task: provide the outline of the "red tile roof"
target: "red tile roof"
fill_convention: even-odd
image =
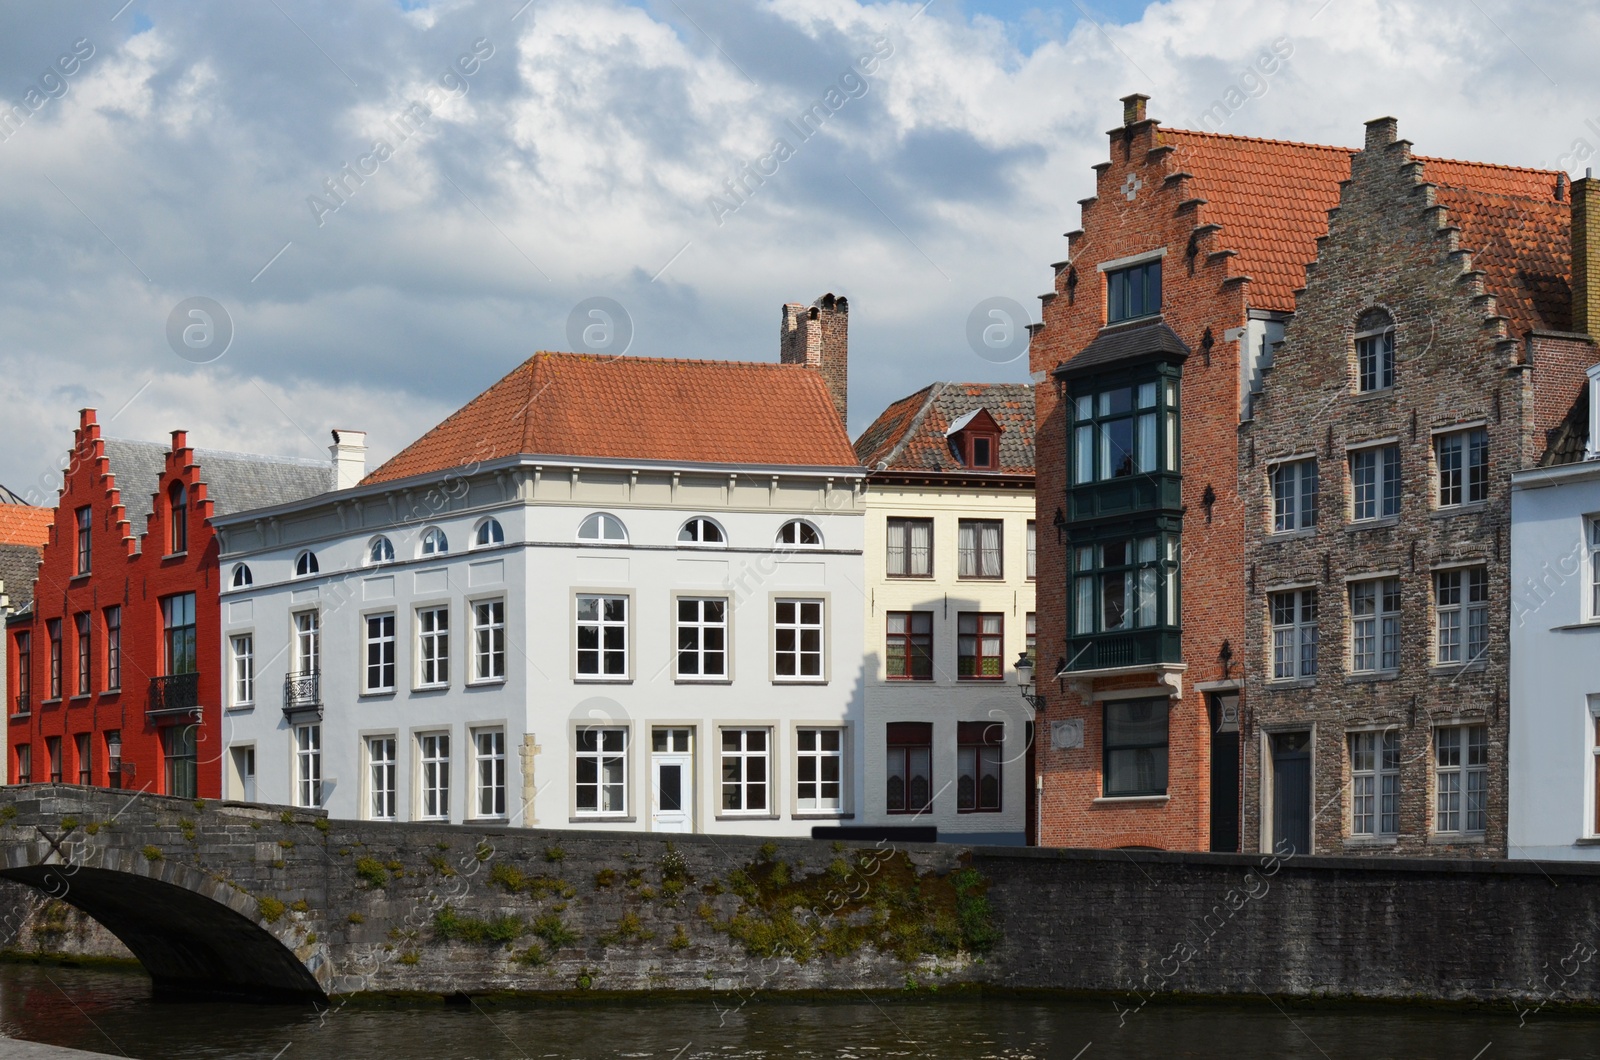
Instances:
[[[986,409],[1003,430],[1000,439],[1000,474],[1033,476],[1035,408],[1031,384],[936,383],[890,405],[859,437],[854,448],[858,459],[870,471],[885,463],[885,470],[919,472],[967,472],[951,453],[946,433],[953,422],[978,408]]]
[[[1161,128],[1160,142],[1175,147],[1172,169],[1191,174],[1190,194],[1206,200],[1201,216],[1204,223],[1221,225],[1220,244],[1236,252],[1228,273],[1250,276],[1249,301],[1253,308],[1293,311],[1296,291],[1305,285],[1305,263],[1316,259],[1316,239],[1327,232],[1327,210],[1338,204],[1340,182],[1348,179],[1354,149]],[[1555,198],[1560,176],[1556,171],[1414,156],[1423,163],[1423,180],[1437,184],[1436,200],[1449,208],[1448,222],[1461,227],[1460,245],[1470,250],[1513,335],[1532,329],[1565,330],[1570,327],[1570,205]]]
[[[50,528],[54,518],[54,509],[20,505],[0,504],[0,545],[24,545],[41,548],[48,542]]]
[[[608,358],[577,354],[541,352],[533,356],[362,480],[375,483],[447,471],[524,454],[670,462],[810,467],[855,467],[856,459],[820,372],[800,365],[633,357]]]
[[[1200,215],[1204,223],[1221,225],[1220,244],[1238,253],[1229,264],[1229,274],[1250,276],[1248,299],[1252,308],[1289,312],[1295,309],[1295,292],[1305,284],[1305,264],[1316,258],[1316,239],[1327,232],[1327,211],[1339,204],[1339,182],[1349,179],[1351,149],[1182,130],[1159,129],[1160,143],[1177,148],[1168,166],[1192,175],[1188,188],[1191,196],[1206,200]]]

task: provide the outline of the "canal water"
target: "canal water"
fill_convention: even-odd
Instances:
[[[154,1003],[146,976],[135,970],[0,964],[0,1030],[10,1036],[134,1058],[332,1058],[342,1060],[430,1058],[558,1058],[562,1060],[734,1060],[927,1058],[931,1060],[1173,1058],[1232,1060],[1259,1057],[1487,1060],[1511,1057],[1600,1058],[1600,1018],[1552,1013],[1397,1006],[1276,1005],[1268,1001],[1239,1005],[1150,1003],[1141,1010],[1121,1011],[1110,1001],[1063,1001],[985,996],[866,997],[806,1003],[757,998],[739,1007],[738,997],[685,1001],[572,1003],[352,1005],[321,1012],[234,1004]]]

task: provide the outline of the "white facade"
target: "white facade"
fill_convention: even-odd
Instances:
[[[492,463],[469,475],[358,486],[300,504],[220,519],[224,667],[230,678],[224,730],[226,794],[268,802],[324,804],[335,818],[504,822],[524,826],[793,835],[855,815],[862,790],[863,518],[859,474],[852,469],[742,468],[523,457]],[[247,646],[253,670],[253,700],[239,682]],[[232,584],[239,564],[248,566],[250,585]],[[316,686],[286,679],[315,669]]]
[[[866,718],[865,821],[875,825],[934,825],[941,841],[1020,845],[1025,840],[1027,791],[1032,782],[1027,754],[1031,713],[1015,684],[1015,661],[1026,647],[1035,609],[1030,532],[1036,510],[1032,488],[983,488],[949,483],[896,485],[873,481],[866,492]],[[963,575],[962,524],[968,524],[967,545],[982,551],[986,528],[998,523],[998,573],[970,555]],[[918,783],[926,753],[927,805],[908,786]],[[929,661],[921,667],[901,661],[928,644]],[[929,551],[925,564],[904,550],[920,551],[924,533]],[[927,744],[909,726],[928,726]],[[891,564],[891,522],[895,555]]]
[[[1600,613],[1600,461],[1588,461],[1513,474],[1511,549],[1510,716],[1508,854],[1513,859],[1600,861]]]

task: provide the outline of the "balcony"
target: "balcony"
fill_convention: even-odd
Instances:
[[[1069,638],[1067,646],[1068,673],[1175,664],[1182,662],[1180,629],[1159,628]]]
[[[199,673],[193,672],[153,677],[150,682],[146,712],[147,716],[153,720],[172,719],[199,711]]]
[[[1070,488],[1067,518],[1071,524],[1156,512],[1177,513],[1183,509],[1181,490],[1182,476],[1177,472],[1160,471],[1126,476],[1093,483],[1075,485]]]
[[[323,708],[320,696],[320,669],[292,672],[285,678],[283,696],[283,712],[286,717],[292,718],[298,715],[314,713],[319,719],[322,715]]]

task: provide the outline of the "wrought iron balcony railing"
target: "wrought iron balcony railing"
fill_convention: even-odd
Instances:
[[[31,712],[31,696],[24,694],[20,694],[15,697],[14,704],[14,716],[28,716]]]
[[[306,671],[291,672],[284,681],[283,710],[285,715],[291,715],[314,712],[320,717],[322,710],[322,703],[320,697],[320,669],[314,669]]]
[[[154,677],[150,682],[146,714],[154,718],[177,715],[197,710],[200,706],[199,695],[199,673],[192,672]]]

